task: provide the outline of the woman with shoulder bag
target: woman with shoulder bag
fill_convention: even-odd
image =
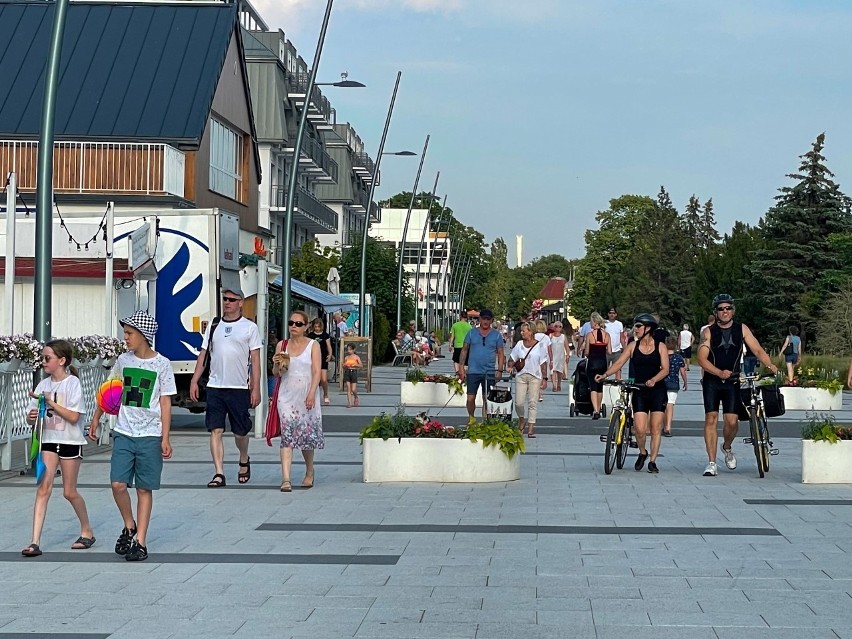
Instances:
[[[792,383],[795,378],[795,368],[801,364],[802,350],[802,344],[801,339],[798,335],[799,331],[797,326],[789,326],[789,333],[781,347],[781,351],[786,365],[788,381]]]
[[[515,373],[516,386],[515,399],[516,412],[519,418],[519,427],[522,434],[526,428],[528,438],[535,438],[535,424],[537,416],[539,391],[547,386],[547,353],[540,342],[534,336],[534,327],[531,323],[525,322],[520,325],[521,340],[516,343],[509,356],[509,365]]]

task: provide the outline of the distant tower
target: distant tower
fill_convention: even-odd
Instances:
[[[523,266],[523,235],[516,235],[516,247],[517,267]]]

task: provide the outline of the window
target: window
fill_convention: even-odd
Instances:
[[[242,179],[243,149],[242,136],[214,119],[211,119],[210,134],[210,190],[238,201],[242,199]]]

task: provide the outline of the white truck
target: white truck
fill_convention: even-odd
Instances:
[[[189,385],[207,324],[221,312],[219,292],[222,286],[238,285],[249,295],[259,291],[257,284],[241,284],[239,257],[240,230],[238,216],[215,209],[163,209],[117,208],[114,212],[114,281],[107,286],[105,275],[107,224],[105,215],[93,215],[90,208],[65,206],[62,210],[64,225],[56,215],[53,229],[52,334],[59,337],[97,333],[121,336],[118,320],[140,307],[155,316],[159,326],[154,348],[172,361],[178,389],[175,405],[199,412],[204,407],[189,400]],[[32,267],[35,227],[33,216],[27,217],[19,215],[16,230],[15,332],[30,331],[33,325],[33,290]],[[106,295],[113,296],[111,320],[107,320]],[[76,243],[94,238],[78,250]]]

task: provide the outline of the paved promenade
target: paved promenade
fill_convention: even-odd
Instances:
[[[319,452],[315,488],[281,494],[278,449],[252,441],[253,480],[239,487],[235,450],[227,441],[227,489],[204,488],[212,473],[206,439],[196,416],[179,416],[173,458],[165,464],[163,491],[156,492],[147,563],[129,564],[111,552],[121,525],[108,485],[108,455],[93,455],[84,462],[80,480],[98,541],[90,551],[69,550],[78,533],[72,510],[57,488],[50,504],[40,558],[22,559],[19,550],[28,543],[34,487],[32,476],[0,481],[0,639],[14,636],[80,638],[236,637],[537,639],[541,637],[661,639],[852,638],[852,486],[812,486],[800,484],[800,442],[794,437],[778,437],[769,476],[758,480],[751,449],[737,441],[739,469],[703,478],[703,442],[678,421],[675,437],[664,440],[659,475],[633,472],[633,450],[625,469],[605,477],[598,433],[605,423],[567,416],[567,396],[545,395],[540,431],[521,460],[521,481],[496,484],[362,484],[359,447],[353,431],[380,410],[393,410],[404,369],[378,368],[372,395],[364,394],[361,409],[345,409],[343,397],[334,394],[325,449]],[[677,408],[684,425],[700,420],[700,392],[689,391]],[[463,409],[445,409],[440,416],[461,421]],[[296,464],[292,479],[299,484],[304,467]],[[434,367],[441,373],[451,368],[445,359]]]

